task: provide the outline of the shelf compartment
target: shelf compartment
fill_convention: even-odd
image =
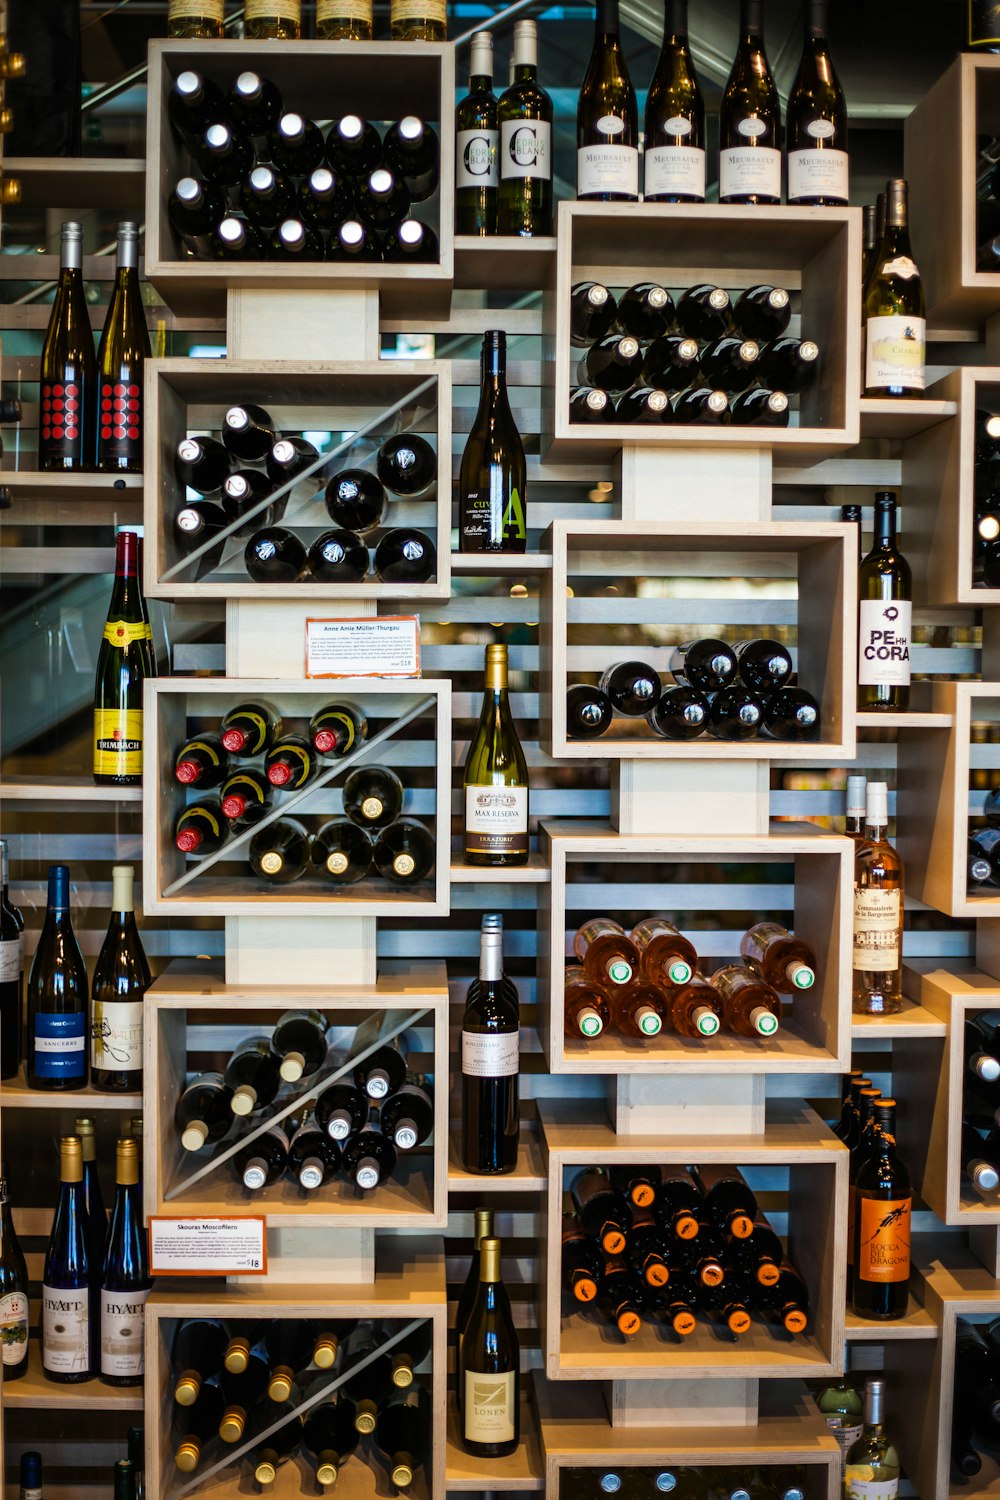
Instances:
[[[517,1493],[545,1490],[545,1464],[541,1449],[537,1415],[532,1401],[525,1390],[523,1376],[520,1409],[520,1441],[514,1453],[502,1459],[483,1459],[466,1453],[461,1441],[461,1419],[453,1401],[449,1402],[447,1418],[447,1454],[446,1487],[447,1491]]]
[[[265,679],[220,680],[169,678],[147,683],[145,700],[147,752],[162,776],[144,778],[144,909],[148,915],[230,916],[249,915],[446,915],[449,908],[450,836],[450,681],[437,679],[353,679],[288,682]],[[405,788],[403,815],[415,817],[435,833],[436,864],[429,878],[411,887],[371,877],[341,888],[308,873],[284,886],[268,886],[254,877],[246,862],[249,838],[224,844],[220,857],[187,862],[174,844],[172,827],[183,806],[198,795],[179,786],[172,774],[174,758],[190,727],[215,728],[228,709],[243,701],[273,703],[285,722],[308,719],[324,702],[346,702],[359,707],[369,720],[369,739],[343,759],[323,763],[319,777],[300,791],[275,798],[270,815],[324,819],[342,814],[342,781],[354,765],[386,764],[400,772]]]
[[[454,50],[450,45],[425,43],[404,50],[394,43],[329,42],[310,39],[274,45],[267,41],[154,41],[149,48],[145,273],[175,314],[192,315],[225,313],[228,290],[250,289],[281,292],[378,289],[387,315],[448,313],[453,275],[454,189],[450,164],[454,158]],[[196,68],[227,92],[238,71],[254,68],[277,85],[287,105],[315,120],[328,121],[335,101],[337,115],[354,112],[371,121],[396,120],[409,112],[433,123],[440,139],[441,186],[434,198],[416,206],[415,216],[425,219],[438,235],[441,256],[437,264],[247,261],[204,261],[186,257],[169,223],[165,207],[171,187],[187,168],[189,156],[168,124],[167,101],[172,82],[184,68]]]
[[[554,758],[596,760],[631,758],[662,759],[817,760],[826,756],[851,759],[855,755],[856,571],[849,528],[840,524],[744,523],[736,537],[729,525],[556,521],[550,529],[553,565],[547,596],[551,647],[551,700],[547,717],[547,745]],[[658,670],[668,685],[670,646],[655,644],[656,637],[690,639],[717,634],[730,639],[736,617],[741,636],[794,627],[798,641],[792,652],[802,686],[818,699],[821,712],[820,740],[797,743],[759,738],[734,744],[705,735],[682,743],[658,738],[642,719],[616,717],[608,734],[586,742],[566,737],[566,686],[634,655]],[[715,597],[711,579],[748,577],[772,586],[756,598],[749,586],[745,598]],[[622,643],[622,626],[641,623],[648,628],[634,647]],[[691,597],[690,582],[676,586],[674,581],[705,578],[704,597]],[[603,592],[609,581],[616,594]]]
[[[552,887],[542,889],[542,921],[548,924],[547,958],[539,960],[540,1029],[552,1073],[739,1073],[844,1072],[850,1067],[851,972],[849,967],[854,845],[839,836],[778,834],[769,837],[621,836],[605,825],[543,823],[540,837],[547,846],[552,870]],[[783,921],[812,948],[817,960],[817,984],[794,997],[773,1040],[741,1038],[724,1031],[705,1041],[683,1038],[665,1029],[650,1041],[635,1041],[606,1032],[594,1040],[564,1037],[564,961],[571,955],[573,933],[590,915],[607,914],[629,926],[655,912],[674,916],[701,955],[705,972],[737,957],[742,924],[726,918],[725,913],[754,911]],[[754,865],[756,884],[749,886],[740,879],[741,870]]]
[[[859,440],[860,360],[857,309],[860,303],[861,224],[858,210],[704,205],[565,203],[559,205],[556,291],[547,322],[554,335],[554,382],[549,391],[550,457],[591,457],[637,443],[650,447],[696,444],[816,450],[850,447]],[[571,345],[569,330],[571,286],[591,278],[615,288],[652,278],[673,290],[711,280],[731,291],[774,280],[800,297],[802,333],[820,344],[822,368],[812,386],[800,397],[799,425],[786,428],[675,425],[651,426],[570,423],[568,405],[580,351]]]
[[[143,1109],[143,1093],[103,1093],[89,1087],[68,1091],[34,1089],[28,1086],[26,1078],[26,1065],[22,1065],[16,1077],[5,1080],[0,1087],[0,1108],[64,1111],[128,1110],[137,1112]]]
[[[765,1132],[754,1136],[619,1135],[584,1102],[540,1102],[539,1113],[549,1164],[544,1314],[545,1373],[552,1380],[639,1380],[725,1377],[745,1379],[825,1376],[843,1370],[845,1318],[842,1238],[847,1206],[847,1151],[809,1107],[799,1104],[769,1108]],[[596,1164],[692,1163],[738,1164],[753,1188],[758,1168],[765,1168],[770,1204],[780,1194],[781,1206],[770,1212],[788,1212],[788,1254],[810,1289],[812,1332],[796,1338],[782,1335],[757,1319],[738,1343],[723,1338],[702,1314],[691,1337],[675,1343],[646,1319],[635,1337],[627,1341],[596,1315],[577,1312],[563,1291],[561,1275],[561,1224],[564,1196],[577,1172]]]
[[[78,1384],[62,1384],[48,1380],[44,1374],[39,1338],[32,1336],[29,1342],[28,1370],[19,1380],[3,1382],[3,1403],[5,1410],[104,1411],[115,1413],[143,1410],[143,1387],[112,1387],[95,1378]]]
[[[146,528],[145,587],[150,598],[306,600],[342,608],[372,597],[385,601],[447,599],[450,593],[451,529],[451,381],[447,361],[328,363],[273,362],[263,371],[259,360],[177,359],[151,361],[147,368],[150,416],[145,435],[145,471],[153,478],[146,490]],[[343,468],[372,469],[377,442],[401,429],[421,434],[442,457],[435,491],[430,498],[390,497],[385,522],[364,543],[373,549],[378,536],[397,526],[414,526],[431,536],[438,556],[434,576],[425,583],[406,585],[381,582],[372,574],[357,583],[337,585],[310,580],[285,584],[255,583],[248,576],[242,559],[247,536],[229,536],[219,565],[199,578],[199,560],[187,566],[174,534],[174,516],[186,503],[186,487],[177,476],[174,463],[177,443],[190,433],[218,432],[225,408],[237,401],[259,403],[270,413],[279,432],[329,432],[336,443],[316,471],[275,492],[286,495],[286,512],[278,524],[298,534],[307,548],[323,532],[335,527],[322,498],[326,481]],[[262,502],[255,526],[264,526],[270,501]]]
[[[243,1212],[263,1213],[270,1228],[386,1228],[416,1232],[447,1226],[448,1165],[448,1086],[447,979],[442,965],[388,965],[374,987],[310,987],[279,991],[224,983],[221,961],[185,960],[173,962],[148,991],[151,1004],[146,1060],[153,1104],[146,1128],[145,1206],[147,1215],[212,1215]],[[173,1119],[175,1105],[190,1075],[222,1067],[231,1049],[247,1036],[269,1033],[281,1012],[290,1007],[322,1010],[337,1031],[338,1050],[349,1052],[353,1027],[375,1012],[386,1013],[386,1035],[417,1029],[414,1038],[419,1048],[414,1070],[434,1076],[435,1125],[430,1141],[413,1153],[401,1152],[393,1178],[370,1193],[362,1193],[341,1177],[311,1193],[285,1178],[259,1192],[249,1192],[233,1177],[231,1154],[273,1123],[288,1125],[288,1116],[319,1094],[344,1063],[324,1067],[317,1077],[283,1089],[271,1107],[246,1122],[243,1130],[200,1152],[185,1152],[179,1143]]]

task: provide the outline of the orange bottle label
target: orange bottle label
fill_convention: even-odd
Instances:
[[[910,1245],[911,1199],[885,1200],[861,1197],[857,1205],[860,1215],[860,1236],[857,1271],[863,1281],[884,1283],[908,1281],[910,1273]]]

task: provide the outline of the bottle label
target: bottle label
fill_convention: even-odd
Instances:
[[[511,1077],[517,1074],[519,1069],[519,1030],[497,1033],[477,1033],[462,1030],[462,1071],[465,1076],[483,1078]]]
[[[827,1424],[841,1451],[842,1456],[846,1459],[846,1454],[855,1441],[863,1434],[863,1424],[851,1425],[845,1425],[841,1416],[831,1416],[826,1417]]]
[[[391,24],[403,21],[423,21],[444,26],[446,22],[446,0],[391,0]]]
[[[908,600],[861,600],[859,612],[858,680],[861,685],[875,685],[908,687],[911,679],[910,652],[912,605]]]
[[[847,1465],[844,1477],[846,1500],[895,1500],[898,1494],[899,1484],[898,1478],[883,1480],[875,1480],[872,1465]]]
[[[702,148],[679,145],[653,147],[646,151],[644,159],[644,193],[646,197],[676,194],[704,200],[706,188],[706,153]]]
[[[781,152],[775,148],[762,146],[724,148],[720,153],[720,201],[732,196],[759,195],[781,200]],[[743,127],[763,123],[755,120],[744,120],[738,128],[742,131]]]
[[[91,1026],[91,1063],[96,1068],[120,1071],[138,1071],[142,1070],[143,1044],[143,1005],[141,1001],[122,1002],[94,999]]]
[[[520,119],[500,122],[500,180],[527,178],[551,179],[551,125],[549,121]]]
[[[39,1078],[66,1080],[85,1076],[86,1071],[85,1014],[81,1012],[62,1014],[39,1012],[34,1017],[34,1071]]]
[[[317,0],[316,9],[316,24],[340,21],[359,21],[371,24],[373,11],[372,0]]]
[[[397,876],[406,877],[414,873],[415,867],[415,861],[412,856],[406,853],[399,853],[393,861],[392,867]]]
[[[141,777],[143,768],[143,709],[94,709],[94,742],[93,771],[95,775],[122,777],[127,776]]]
[[[900,934],[902,923],[901,894],[899,890],[885,890],[872,887],[855,887],[854,899],[853,968],[867,972],[891,972],[898,969],[900,961]]]
[[[870,316],[866,325],[865,387],[877,389],[899,386],[921,391],[925,390],[926,323],[924,318],[898,315]]]
[[[856,1272],[862,1281],[877,1283],[896,1283],[908,1281],[910,1273],[910,1243],[911,1199],[881,1200],[858,1195],[857,1207],[860,1211],[860,1237]]]
[[[639,156],[637,148],[613,143],[610,137],[607,143],[588,145],[578,150],[577,191],[579,198],[590,194],[617,193],[638,198],[639,176]],[[621,121],[615,120],[615,124],[621,125]]]
[[[846,151],[815,147],[790,152],[788,158],[788,199],[790,203],[813,197],[823,197],[847,204],[849,200],[849,158]],[[832,127],[828,121],[814,121],[807,128],[808,133],[818,136],[818,128],[824,126]]]
[[[0,1348],[3,1366],[18,1366],[27,1360],[29,1329],[29,1307],[27,1295],[21,1291],[13,1291],[0,1298]]]
[[[458,131],[456,137],[456,188],[494,188],[498,186],[499,178],[498,162],[499,134],[497,130],[479,128]]]
[[[514,1370],[495,1374],[483,1374],[466,1370],[465,1375],[463,1416],[465,1438],[471,1442],[484,1443],[498,1443],[511,1442],[515,1434],[515,1411],[517,1374]]]
[[[465,841],[466,852],[524,854],[528,853],[528,788],[521,786],[488,787],[471,785],[466,788],[465,827],[466,834]]]
[[[133,622],[121,620],[109,620],[104,627],[103,638],[122,650],[133,642],[152,639],[151,626],[145,622]]]
[[[138,461],[142,459],[142,380],[102,380],[99,397],[99,457]]]
[[[0,941],[0,984],[18,982],[21,974],[21,940],[19,935],[18,938]]]
[[[116,1376],[142,1376],[144,1372],[144,1307],[149,1294],[148,1290],[131,1290],[119,1292],[101,1289],[101,1374]]]
[[[217,22],[221,26],[224,19],[224,0],[169,0],[168,19],[194,18]]]
[[[90,1369],[89,1336],[89,1291],[85,1288],[52,1288],[42,1285],[42,1353],[43,1369],[57,1373],[84,1373]]]
[[[298,23],[301,17],[301,6],[298,0],[245,0],[244,19],[248,21],[259,20],[291,20]]]
[[[39,430],[39,449],[50,455],[76,461],[80,456],[79,449],[84,423],[84,398],[82,381],[72,380],[68,382],[42,382],[40,386]]]

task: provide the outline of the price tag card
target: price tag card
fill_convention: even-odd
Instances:
[[[306,619],[306,678],[340,678],[373,677],[399,678],[420,676],[419,616],[384,616],[355,619]]]
[[[187,1276],[264,1275],[267,1271],[266,1222],[263,1217],[235,1216],[227,1218],[188,1217],[184,1218],[151,1217],[148,1222],[150,1275]]]

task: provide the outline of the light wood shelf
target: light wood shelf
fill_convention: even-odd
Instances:
[[[453,848],[450,881],[461,884],[541,884],[550,882],[551,874],[543,853],[538,851],[529,854],[528,863],[522,866],[505,866],[490,868],[468,865],[461,861],[461,848]]]
[[[450,1195],[463,1194],[545,1192],[549,1183],[544,1153],[538,1134],[528,1129],[522,1120],[517,1166],[514,1172],[494,1175],[484,1175],[467,1172],[461,1164],[460,1134],[453,1128],[449,1141],[448,1186]]]
[[[472,576],[513,575],[539,573],[552,571],[552,553],[528,551],[522,554],[488,553],[471,554],[453,551],[451,555],[452,573]]]
[[[460,1419],[453,1401],[449,1401],[446,1459],[446,1490],[506,1493],[540,1491],[545,1488],[545,1468],[535,1409],[526,1391],[522,1390],[520,1406],[520,1441],[515,1453],[502,1459],[481,1459],[468,1454],[462,1446],[460,1438]]]
[[[73,1091],[45,1090],[32,1089],[27,1085],[24,1065],[15,1079],[5,1080],[0,1086],[0,1108],[74,1111],[117,1110],[141,1111],[143,1107],[143,1093],[102,1093],[87,1087]]]
[[[845,1334],[848,1344],[860,1342],[883,1343],[939,1338],[939,1325],[928,1310],[915,1301],[911,1293],[905,1318],[888,1321],[864,1319],[848,1309],[846,1315]]]
[[[142,787],[119,787],[94,784],[90,777],[68,777],[41,781],[22,776],[4,776],[0,793],[0,800],[36,802],[103,803],[142,802]]]
[[[928,399],[862,398],[860,402],[861,424],[860,431],[861,438],[890,438],[907,439],[956,415],[959,407],[955,401]]]
[[[27,1410],[132,1412],[143,1410],[143,1387],[112,1387],[96,1379],[76,1384],[63,1384],[47,1380],[42,1367],[41,1350],[37,1339],[32,1337],[29,1344],[29,1369],[18,1381],[3,1383],[3,1405],[5,1410]]]
[[[456,289],[489,287],[496,290],[542,291],[554,276],[556,263],[557,237],[477,236],[456,235],[454,272]]]

